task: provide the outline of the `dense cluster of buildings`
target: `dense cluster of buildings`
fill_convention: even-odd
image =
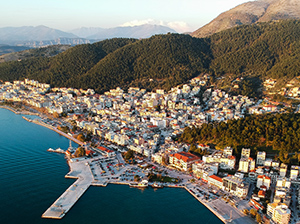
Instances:
[[[197,77],[180,87],[173,88],[167,93],[163,90],[157,90],[153,92],[148,92],[144,89],[130,87],[126,93],[120,87],[109,91],[101,95],[97,94],[91,89],[87,90],[68,88],[50,88],[50,85],[27,79],[23,81],[6,82],[0,86],[0,100],[6,100],[26,103],[35,107],[44,108],[50,113],[64,113],[68,115],[67,120],[80,128],[88,130],[101,138],[127,148],[150,159],[155,162],[173,167],[184,172],[192,172],[194,176],[210,184],[239,197],[244,198],[248,195],[249,183],[245,181],[244,175],[257,180],[256,185],[258,193],[251,196],[254,207],[263,208],[260,200],[265,198],[273,183],[275,187],[274,199],[267,207],[267,213],[274,222],[286,223],[282,220],[289,220],[291,211],[289,207],[291,195],[289,191],[292,181],[298,181],[299,167],[293,166],[290,171],[289,179],[287,175],[287,166],[266,157],[266,152],[258,152],[256,159],[251,157],[251,149],[242,149],[239,162],[233,154],[233,148],[227,147],[222,150],[212,150],[206,145],[200,144],[195,146],[203,150],[207,150],[210,154],[199,157],[187,152],[190,146],[186,144],[173,141],[173,138],[182,133],[186,126],[197,126],[212,121],[225,121],[229,119],[238,119],[244,116],[246,111],[255,113],[257,106],[252,99],[244,96],[229,96],[225,91],[209,89],[204,90],[203,86],[209,77],[201,78]],[[219,169],[223,170],[238,171],[235,175],[229,175],[225,172],[220,175]],[[200,91],[204,103],[200,104]],[[268,107],[264,111],[269,112]]]

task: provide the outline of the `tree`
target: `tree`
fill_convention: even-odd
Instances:
[[[256,216],[256,221],[259,223],[263,222],[262,221],[261,215],[257,213]]]
[[[134,158],[134,152],[133,151],[129,149],[126,154],[125,157],[126,161],[127,160]]]
[[[77,140],[78,140],[82,142],[86,141],[85,140],[85,139],[82,133],[81,133],[79,134],[78,134],[77,138],[76,136]]]
[[[140,179],[139,175],[135,175],[134,177],[134,181],[139,182],[140,180]]]
[[[250,211],[250,214],[253,218],[256,217],[257,213],[257,210],[252,208]]]
[[[196,148],[195,144],[191,144],[189,151],[190,152],[196,152],[197,150],[197,146]]]
[[[77,149],[74,154],[75,157],[81,157],[85,155],[85,149],[81,147],[77,148]]]
[[[245,215],[249,215],[249,210],[248,209],[244,209],[243,212]]]

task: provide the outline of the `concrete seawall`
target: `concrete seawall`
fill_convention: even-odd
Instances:
[[[225,218],[214,209],[208,205],[208,204],[198,198],[197,195],[196,195],[190,190],[186,187],[182,187],[185,189],[193,196],[208,209],[222,221],[222,222],[227,223],[228,223]]]

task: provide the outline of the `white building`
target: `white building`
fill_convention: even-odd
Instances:
[[[270,203],[269,203],[267,207],[267,212],[268,216],[270,216],[273,222],[274,222],[277,224],[288,224],[290,219],[291,212],[287,205],[286,204]]]
[[[257,154],[257,158],[256,163],[258,166],[263,165],[264,165],[264,163],[266,159],[266,152],[262,151],[259,151]]]
[[[271,178],[265,175],[258,175],[257,178],[257,188],[260,188],[261,186],[265,186],[267,187],[267,191],[270,187],[271,183]]]

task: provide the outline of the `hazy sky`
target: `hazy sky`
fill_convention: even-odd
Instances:
[[[209,22],[221,13],[249,0],[39,0],[2,0],[0,6],[0,27],[19,26],[32,26],[43,25],[65,31],[81,27],[98,27],[107,28],[125,25],[139,25],[145,23],[167,25],[179,32],[193,31]]]

